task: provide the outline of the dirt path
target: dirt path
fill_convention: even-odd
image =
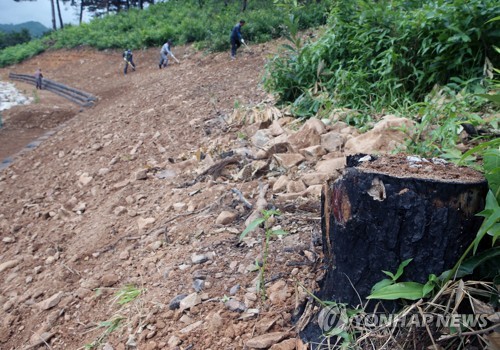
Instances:
[[[136,71],[123,76],[120,52],[96,52],[88,49],[48,52],[22,64],[0,70],[0,76],[5,80],[8,72],[29,73],[41,66],[46,77],[94,94],[100,99],[95,107],[82,110],[47,92],[41,92],[39,103],[10,110],[6,115],[7,128],[0,134],[3,140],[22,128],[28,137],[2,146],[1,158],[21,148],[30,137],[46,131],[63,120],[66,126],[30,152],[21,155],[0,175],[0,349],[46,348],[42,338],[54,349],[77,349],[99,343],[95,348],[116,349],[243,349],[248,339],[275,331],[295,347],[292,312],[307,295],[295,284],[295,278],[311,289],[315,286],[318,272],[313,243],[319,232],[318,200],[287,206],[276,223],[291,233],[286,239],[273,241],[268,266],[268,301],[262,302],[255,287],[257,274],[253,269],[262,249],[255,236],[248,244],[240,244],[238,238],[250,213],[230,190],[237,188],[255,204],[259,191],[258,181],[235,182],[229,177],[205,178],[191,186],[184,185],[198,176],[196,170],[244,143],[237,135],[241,127],[226,123],[235,105],[253,105],[269,98],[259,87],[265,60],[272,46],[262,45],[242,53],[236,61],[230,61],[228,53],[205,55],[187,47],[173,49],[180,62],[160,71],[157,66],[158,50],[135,51]],[[116,293],[130,284],[142,292],[137,299],[122,306],[117,303]],[[222,211],[237,213],[226,225],[215,222]],[[189,295],[179,309],[171,304],[172,298]],[[200,163],[194,159],[202,154],[206,156]],[[166,171],[170,165],[177,169],[174,173]]]

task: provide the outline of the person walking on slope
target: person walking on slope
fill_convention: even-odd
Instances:
[[[176,58],[171,51],[172,40],[168,40],[162,47],[160,53],[160,59],[159,66],[160,70],[163,66],[163,68],[167,67],[168,63],[168,58],[169,54],[178,64],[179,62]]]
[[[123,53],[122,56],[125,62],[124,71],[125,76],[127,73],[129,63],[130,64],[134,72],[136,67],[133,61],[133,55],[131,50],[130,49],[126,49]]]
[[[240,44],[245,43],[241,33],[241,27],[243,27],[246,21],[242,20],[241,20],[233,27],[230,38],[231,48],[231,58],[233,61],[236,57],[236,55],[237,49],[242,45]]]
[[[42,89],[42,83],[43,75],[40,68],[38,68],[35,73],[34,76],[35,77],[36,89]]]

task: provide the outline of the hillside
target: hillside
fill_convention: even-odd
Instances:
[[[137,71],[124,76],[121,51],[81,49],[49,51],[15,66],[0,69],[0,80],[7,80],[8,71],[31,74],[40,66],[46,77],[98,96],[98,104],[83,110],[44,90],[35,93],[32,86],[18,83],[18,88],[38,97],[39,102],[28,106],[17,106],[3,113],[6,125],[0,132],[0,154],[13,154],[32,137],[54,132],[37,147],[17,155],[13,163],[0,174],[0,349],[198,349],[202,350],[241,349],[303,350],[307,348],[296,335],[316,311],[304,306],[324,273],[321,263],[320,193],[324,181],[338,177],[345,163],[345,154],[391,151],[405,138],[402,129],[411,127],[414,121],[389,115],[378,116],[373,129],[360,135],[356,129],[331,117],[331,125],[314,118],[302,124],[273,107],[273,99],[259,87],[266,60],[278,49],[279,41],[240,49],[237,60],[230,61],[228,52],[208,55],[185,45],[172,50],[181,63],[171,63],[166,69],[158,70],[158,48],[134,52]],[[271,238],[265,276],[267,300],[260,298],[258,269],[263,263],[263,229],[259,228],[240,241],[240,233],[257,217],[260,209],[278,209],[283,213],[268,224],[289,234]]]
[[[195,170],[210,164],[211,155],[216,162],[220,153],[243,147],[245,142],[236,136],[241,127],[224,121],[232,114],[234,105],[254,105],[268,98],[259,87],[264,60],[275,45],[254,46],[232,63],[226,54],[206,55],[192,51],[189,47],[175,48],[174,52],[182,62],[159,71],[157,65],[158,50],[135,52],[137,71],[123,77],[121,52],[81,50],[47,52],[22,64],[0,71],[3,81],[9,71],[30,73],[40,65],[46,77],[95,94],[100,100],[95,107],[78,112],[65,101],[45,91],[40,92],[40,102],[26,107],[15,107],[4,114],[6,125],[53,127],[52,118],[69,119],[65,126],[38,147],[22,155],[0,175],[1,211],[0,279],[0,341],[2,349],[36,348],[44,337],[53,349],[78,349],[97,340],[107,331],[100,323],[123,317],[117,330],[110,332],[106,349],[124,349],[127,342],[142,348],[241,349],[247,340],[260,334],[279,330],[282,338],[294,337],[291,320],[296,301],[305,299],[305,292],[296,293],[295,277],[312,289],[316,279],[313,239],[318,233],[318,198],[289,204],[278,222],[293,235],[273,245],[268,269],[270,301],[261,305],[252,281],[257,274],[250,271],[260,253],[259,243],[239,244],[238,237],[250,212],[232,195],[231,188],[238,188],[254,205],[259,191],[258,178],[236,182],[229,177],[205,178],[190,186],[185,183],[196,178]],[[122,308],[114,301],[114,294],[128,284],[144,290],[136,301]],[[195,292],[201,297],[183,311],[169,309],[169,304],[174,297]],[[225,295],[261,311],[258,317],[223,303]],[[238,214],[226,226],[215,222],[223,210]],[[201,150],[208,156],[200,163],[191,157]],[[29,93],[34,87],[18,84]]]
[[[29,32],[32,37],[39,37],[44,33],[50,30],[42,24],[38,22],[32,21],[22,23],[18,24],[0,24],[0,31],[7,32],[18,32],[25,28],[28,29]]]

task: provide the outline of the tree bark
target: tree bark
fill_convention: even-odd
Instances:
[[[51,10],[52,20],[52,24],[53,30],[57,30],[56,23],[55,13],[55,9],[54,0],[50,0],[51,2]]]
[[[79,20],[79,24],[82,24],[83,15],[84,7],[84,0],[81,0],[80,5]]]
[[[395,272],[402,261],[413,258],[398,281],[413,281],[426,284],[429,274],[439,274],[452,268],[475,237],[483,219],[474,215],[484,208],[484,201],[488,188],[486,180],[478,173],[448,164],[445,171],[455,171],[457,179],[435,179],[437,170],[426,163],[420,166],[427,167],[427,177],[422,176],[423,170],[417,177],[390,173],[398,171],[404,165],[394,167],[390,172],[357,163],[360,157],[348,157],[347,166],[342,177],[325,185],[322,194],[322,229],[324,258],[326,273],[317,296],[323,300],[331,300],[354,307],[361,303],[365,304],[372,287],[387,276],[381,270]],[[311,323],[302,334],[307,341],[322,333],[318,326]],[[399,306],[394,302],[382,304],[390,310]],[[372,311],[376,303],[370,303],[364,310]]]
[[[57,9],[58,15],[60,26],[61,29],[65,27],[64,26],[61,13],[60,5],[59,0],[56,0]]]

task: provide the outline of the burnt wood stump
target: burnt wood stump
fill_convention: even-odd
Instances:
[[[473,240],[482,221],[476,214],[484,208],[484,200],[488,189],[486,180],[481,174],[469,168],[459,167],[439,160],[431,161],[417,157],[397,156],[386,156],[377,158],[373,156],[358,155],[348,157],[346,169],[340,178],[324,185],[322,196],[322,230],[324,258],[326,273],[317,296],[323,300],[331,300],[354,307],[361,303],[365,304],[373,286],[379,281],[387,277],[381,270],[395,272],[402,261],[412,258],[400,281],[409,280],[422,283],[427,281],[429,274],[439,274],[453,267],[468,246]],[[309,325],[303,334],[306,339],[318,332]],[[395,303],[386,303],[386,307],[395,307]],[[369,303],[367,312],[376,304]]]

